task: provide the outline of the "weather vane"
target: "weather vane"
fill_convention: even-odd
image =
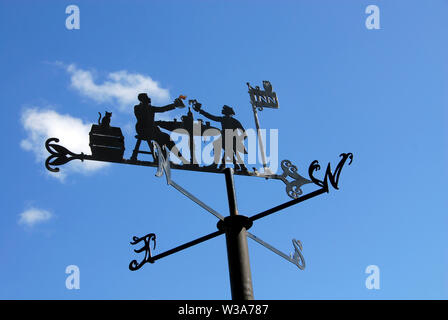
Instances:
[[[50,138],[44,143],[50,155],[45,162],[46,169],[58,173],[60,166],[76,159],[109,162],[152,167],[157,167],[156,176],[160,177],[164,175],[168,184],[213,215],[218,219],[216,231],[167,251],[153,255],[156,244],[156,236],[153,232],[141,237],[134,236],[131,245],[142,245],[134,252],[146,254],[141,261],[133,260],[129,265],[129,269],[133,271],[140,269],[145,263],[153,263],[157,260],[218,236],[225,234],[226,238],[232,300],[253,300],[253,292],[247,242],[248,237],[295,265],[302,271],[305,267],[305,260],[302,253],[303,247],[301,241],[292,239],[294,253],[289,255],[278,250],[248,231],[257,220],[329,191],[329,185],[337,189],[342,168],[346,162],[350,165],[353,159],[352,153],[341,153],[339,162],[333,172],[329,162],[322,180],[314,175],[321,168],[317,159],[308,166],[308,179],[299,174],[297,167],[288,160],[281,160],[282,174],[273,174],[267,164],[263,141],[257,112],[266,108],[279,109],[278,97],[269,81],[263,81],[263,90],[247,83],[264,171],[251,170],[247,168],[241,155],[248,154],[244,142],[248,134],[242,124],[235,117],[235,110],[226,104],[222,108],[221,115],[213,115],[204,110],[202,104],[195,99],[188,100],[188,111],[180,120],[164,121],[155,120],[155,114],[186,107],[183,101],[187,96],[181,95],[170,104],[163,107],[151,106],[151,100],[145,92],[138,95],[139,104],[134,107],[136,122],[135,144],[130,159],[124,159],[125,142],[120,128],[111,126],[112,113],[106,112],[104,116],[100,113],[98,124],[93,124],[89,133],[91,154],[76,154],[58,144],[58,138]],[[287,194],[292,200],[285,202],[265,211],[249,216],[240,215],[237,206],[234,183],[234,175],[257,177],[279,180],[285,184]],[[171,179],[171,169],[224,174],[226,183],[230,214],[226,217],[216,211]],[[201,165],[196,158],[195,137],[215,137],[213,144],[213,164]],[[189,155],[186,159],[169,135],[161,129],[179,134],[187,135],[189,139]],[[306,184],[314,184],[320,188],[304,195],[301,187]],[[209,120],[216,122],[215,126],[201,119],[195,120],[191,109]],[[170,160],[171,153],[177,157],[181,163],[175,163]],[[148,149],[142,150],[142,142],[146,142]],[[143,161],[139,155],[151,156]]]

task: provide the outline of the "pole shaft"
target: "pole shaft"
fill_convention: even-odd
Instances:
[[[226,186],[230,215],[231,216],[233,216],[238,215],[238,211],[234,183],[234,173],[232,168],[226,168],[224,171],[225,174]]]
[[[264,149],[263,141],[261,136],[261,132],[259,122],[258,116],[257,109],[255,105],[252,105],[253,109],[254,116],[258,139],[259,140],[260,150],[261,155],[263,164],[263,168],[266,172],[267,168],[267,164],[266,157]]]
[[[238,215],[237,205],[233,177],[233,168],[226,168],[225,173],[227,192],[229,204],[230,216],[225,219],[225,229],[227,250],[232,300],[254,300],[249,257],[246,233],[246,228],[241,221],[243,217]]]

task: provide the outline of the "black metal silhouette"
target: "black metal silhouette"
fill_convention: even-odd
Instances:
[[[297,167],[290,162],[292,161],[286,160],[281,161],[281,167],[283,171],[283,174],[279,176],[279,179],[285,183],[286,187],[286,192],[291,198],[295,199],[303,193],[300,186],[313,182],[300,175],[297,171]],[[293,181],[288,181],[287,177],[293,178]]]
[[[160,113],[169,111],[179,108],[186,107],[182,101],[186,97],[181,96],[172,103],[163,107],[156,107],[151,105],[151,100],[146,93],[141,93],[137,96],[140,103],[134,107],[134,113],[137,119],[136,128],[138,144],[134,150],[131,160],[137,160],[138,147],[141,140],[147,141],[149,147],[151,148],[151,141],[155,141],[162,146],[167,146],[169,150],[178,156],[183,162],[187,162],[178,151],[177,148],[169,135],[161,131],[154,121],[155,113]]]
[[[168,159],[169,147],[174,153],[178,152],[168,134],[161,132],[160,128],[170,131],[184,128],[189,136],[190,144],[190,161],[183,159],[182,165],[171,163],[171,169],[216,173],[223,173],[226,153],[221,159],[221,150],[225,142],[225,129],[238,130],[240,135],[236,136],[232,134],[231,154],[233,159],[235,170],[234,174],[280,180],[285,183],[287,196],[295,199],[302,194],[301,187],[311,181],[298,174],[297,167],[288,160],[281,161],[282,174],[274,174],[265,169],[265,173],[259,173],[254,167],[252,171],[248,171],[237,152],[246,152],[243,142],[246,137],[243,127],[239,121],[231,116],[235,113],[231,107],[224,106],[222,112],[225,116],[214,116],[202,110],[201,105],[197,100],[188,100],[195,110],[207,117],[220,122],[224,131],[212,126],[209,121],[204,123],[201,119],[195,120],[190,110],[180,121],[154,121],[154,114],[158,112],[165,112],[176,108],[185,106],[182,101],[187,97],[181,96],[176,99],[174,103],[164,107],[157,107],[151,106],[149,97],[145,94],[139,94],[141,104],[135,106],[137,121],[136,128],[138,135],[136,135],[136,143],[130,159],[123,159],[125,148],[123,135],[120,128],[110,126],[112,113],[106,112],[105,117],[99,117],[98,124],[93,124],[90,133],[90,141],[91,155],[73,153],[63,146],[53,143],[60,141],[56,138],[49,138],[46,142],[46,147],[50,154],[45,164],[47,169],[54,172],[60,171],[57,167],[75,159],[101,161],[153,167],[158,167],[157,155],[153,147],[154,141],[162,146],[164,151],[164,158]],[[214,140],[214,164],[207,166],[199,166],[196,161],[195,154],[194,136],[204,136],[207,135],[220,135],[224,138]],[[138,154],[148,154],[153,156],[152,161],[142,160],[137,159]],[[148,142],[149,151],[140,150],[142,140]],[[265,153],[261,149],[262,157]],[[220,168],[216,165],[221,162]],[[262,140],[259,147],[262,148]],[[265,87],[268,88],[265,80]]]
[[[348,166],[352,163],[353,157],[353,153],[344,153],[340,155],[342,157],[333,173],[329,162],[323,181],[313,176],[313,173],[321,168],[317,159],[311,163],[308,170],[312,182],[320,188],[309,193],[261,212],[248,217],[240,215],[231,215],[225,218],[218,213],[213,212],[211,208],[207,208],[203,203],[198,203],[208,211],[214,214],[219,220],[217,226],[219,230],[159,254],[149,259],[145,259],[149,255],[145,252],[145,258],[140,265],[139,268],[146,262],[152,263],[156,260],[170,255],[200,243],[218,236],[235,229],[244,228],[247,236],[263,245],[297,266],[302,270],[305,268],[305,261],[301,252],[303,248],[301,242],[293,239],[294,254],[290,257],[277,250],[246,230],[252,227],[255,221],[282,210],[325,193],[329,192],[328,180],[335,189],[338,189],[339,178],[343,167],[349,158]],[[233,178],[228,178],[235,172],[230,168],[226,168],[224,172],[226,176],[226,183],[229,201],[230,212],[237,212],[234,191]],[[244,282],[237,285],[240,289],[235,290],[239,292],[234,294],[241,299],[241,292],[247,292],[246,299],[250,297],[248,286],[247,277]],[[170,184],[169,162],[162,161],[160,171],[164,171]],[[244,242],[239,250],[244,250]],[[242,263],[248,265],[248,260]],[[248,259],[247,254],[243,259]],[[180,189],[180,190],[183,194],[184,190]],[[235,261],[231,263],[241,263]],[[135,271],[130,266],[130,270]],[[303,177],[298,179],[300,182]],[[193,199],[195,202],[199,199]],[[177,185],[173,182],[171,184]],[[243,269],[248,267],[246,265]],[[231,182],[227,181],[231,179]]]
[[[86,158],[85,153],[77,154],[70,151],[64,147],[50,142],[59,142],[59,138],[50,138],[45,141],[45,146],[50,155],[45,161],[45,165],[48,170],[52,172],[59,172],[60,169],[56,167],[54,168],[51,166],[59,166],[67,163],[73,160],[78,159],[82,161]]]
[[[108,161],[109,160],[113,160],[118,161],[122,159],[125,150],[124,139],[120,128],[110,126],[112,113],[106,111],[103,119],[100,112],[99,114],[98,125],[93,124],[89,133],[90,141],[89,145],[91,149],[92,156],[100,160]]]
[[[209,113],[202,109],[202,104],[194,100],[188,101],[193,104],[193,109],[209,119],[213,121],[220,122],[222,130],[221,131],[221,137],[213,142],[214,150],[214,162],[211,167],[218,167],[218,163],[220,162],[220,157],[223,146],[224,148],[224,152],[219,169],[223,169],[225,167],[226,159],[230,157],[235,169],[241,171],[248,171],[244,163],[239,154],[239,152],[247,154],[243,141],[246,137],[244,128],[238,120],[234,118],[235,112],[230,106],[224,105],[221,112],[224,116],[217,116]],[[226,141],[231,138],[231,150],[228,150],[228,144]],[[236,136],[234,135],[235,131],[239,131],[240,134]],[[227,136],[231,134],[231,137]]]
[[[278,255],[281,257],[297,266],[300,270],[304,270],[306,266],[305,260],[302,253],[303,249],[303,246],[300,240],[292,239],[293,246],[294,250],[293,254],[288,255],[278,250],[262,240],[258,237],[254,235],[249,232],[247,232],[247,236],[251,239],[257,242]]]
[[[63,146],[51,142],[59,142],[59,139],[53,137],[48,139],[45,144],[51,146],[54,150],[47,148],[50,154],[46,161],[46,167],[49,171],[58,172],[59,170],[58,166],[62,165],[72,160],[80,160],[99,161],[117,163],[150,167],[157,167],[158,165],[157,158],[151,161],[128,159],[103,159],[95,156],[82,153],[78,154],[72,152]],[[197,165],[179,165],[171,162],[171,169],[202,172],[217,173],[223,174],[222,170],[205,166],[206,167],[200,167]],[[256,172],[236,171],[234,175],[239,175],[259,177],[270,179],[278,179],[277,175],[267,176],[261,175]],[[142,154],[142,151],[138,152]],[[56,157],[58,161],[55,161]]]
[[[112,112],[109,112],[105,111],[105,115],[103,118],[102,115],[99,111],[98,114],[99,114],[98,125],[102,127],[102,128],[106,128],[110,127]]]
[[[143,251],[145,251],[145,257],[140,263],[135,260],[131,261],[129,265],[129,269],[133,271],[140,269],[146,262],[152,263],[154,262],[152,256],[151,252],[150,241],[153,240],[154,244],[153,249],[155,249],[156,243],[156,236],[154,233],[150,233],[141,238],[134,236],[133,238],[133,242],[131,242],[131,245],[135,245],[139,243],[143,240],[144,241],[144,245],[142,248],[138,249],[134,249],[134,252],[139,253]]]
[[[184,169],[198,169],[199,165],[196,159],[195,154],[195,148],[194,137],[199,136],[203,137],[212,135],[213,136],[218,134],[220,130],[210,125],[210,121],[204,124],[202,119],[195,120],[190,108],[188,108],[187,114],[181,117],[181,122],[176,119],[172,121],[155,121],[156,125],[166,130],[179,133],[187,132],[186,133],[189,137],[189,145],[190,161],[187,163],[183,162],[184,165]]]
[[[322,180],[315,178],[313,172],[320,170],[320,166],[317,160],[313,161],[309,167],[309,175],[312,181],[316,184],[320,186],[327,192],[329,191],[328,184],[328,179],[332,186],[336,189],[338,189],[338,184],[341,171],[346,161],[350,159],[348,165],[352,164],[353,157],[353,153],[343,153],[339,155],[342,157],[335,170],[332,174],[330,163],[328,163],[324,179]]]
[[[259,142],[261,155],[263,164],[263,169],[265,174],[271,174],[270,170],[267,166],[266,157],[264,149],[263,142],[260,132],[260,128],[257,110],[262,111],[264,107],[273,108],[278,109],[279,105],[276,93],[272,91],[272,86],[270,82],[265,80],[263,82],[263,86],[265,90],[263,92],[257,85],[254,89],[249,83],[246,83],[248,87],[248,92],[250,96],[251,103]]]
[[[316,160],[309,165],[308,171],[309,179],[300,175],[296,166],[286,159],[281,162],[282,174],[272,174],[268,168],[262,151],[264,172],[249,172],[237,156],[239,152],[244,152],[244,129],[240,122],[231,116],[236,115],[233,109],[225,105],[222,110],[223,116],[215,116],[201,109],[201,104],[195,100],[190,100],[194,110],[210,119],[221,123],[221,130],[212,127],[208,121],[204,126],[202,119],[195,122],[191,110],[179,121],[154,121],[154,115],[158,112],[165,112],[185,106],[182,101],[187,97],[181,96],[171,104],[164,107],[151,107],[151,99],[145,94],[139,94],[140,104],[135,106],[137,141],[130,159],[124,159],[124,139],[120,128],[110,126],[112,113],[106,112],[104,117],[100,116],[97,124],[92,125],[90,136],[91,155],[77,154],[58,144],[59,138],[49,138],[44,145],[50,154],[45,163],[46,168],[53,172],[59,171],[59,166],[76,159],[112,162],[152,167],[158,167],[156,177],[165,174],[168,184],[196,203],[219,219],[216,231],[156,255],[151,254],[156,245],[156,236],[153,232],[141,237],[134,236],[131,244],[135,245],[144,242],[142,247],[134,250],[135,254],[144,252],[144,257],[139,263],[136,259],[130,262],[129,269],[133,271],[140,269],[145,263],[153,263],[157,260],[213,238],[225,233],[227,246],[232,295],[232,299],[253,299],[253,293],[246,236],[257,242],[303,270],[306,266],[302,251],[303,247],[300,241],[293,239],[294,253],[288,256],[247,231],[255,221],[329,191],[331,185],[334,189],[339,189],[339,180],[342,169],[346,163],[351,164],[353,160],[353,153],[341,153],[341,158],[333,172],[329,162],[323,179],[316,178],[315,173],[320,170],[320,163]],[[233,174],[281,180],[285,185],[287,193],[291,200],[249,217],[238,214],[233,179]],[[218,213],[171,179],[170,168],[203,172],[224,173],[226,180],[227,194],[229,202],[230,215],[225,217]],[[215,129],[221,136],[220,144],[215,146],[215,165],[200,168],[194,158],[194,136],[203,134],[209,129]],[[259,87],[253,88],[248,84],[257,130],[259,131],[257,112],[265,107],[278,109],[278,100],[269,81],[263,81],[264,92]],[[162,132],[160,128],[170,131],[185,129],[190,138],[190,163],[182,157],[168,134]],[[227,168],[221,170],[226,160],[226,153],[220,160],[220,153],[226,140],[226,130],[241,130],[240,140],[234,141],[235,136],[232,135],[232,151],[231,158],[235,168]],[[312,183],[320,188],[304,195],[301,186]],[[180,166],[169,161],[169,151],[178,155],[183,162]],[[144,161],[136,159],[139,152],[153,155],[153,161]],[[140,151],[140,145],[143,140],[148,143],[150,151]],[[221,160],[221,168],[216,166]],[[151,250],[151,240],[154,244]]]
[[[262,111],[264,107],[271,108],[275,108],[275,109],[279,108],[278,99],[276,93],[272,91],[272,84],[268,81],[264,80],[262,83],[265,90],[261,90],[259,86],[256,86],[254,89],[248,82],[247,84],[249,91],[250,96],[252,105],[260,111]]]

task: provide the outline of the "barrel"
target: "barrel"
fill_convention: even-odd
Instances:
[[[90,146],[93,157],[100,160],[106,160],[118,161],[123,159],[124,151],[125,150],[124,143],[124,138],[121,129],[118,127],[104,127],[100,125],[93,124],[89,133],[90,139],[89,147]]]

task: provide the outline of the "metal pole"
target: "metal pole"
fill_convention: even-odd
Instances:
[[[253,300],[253,290],[248,250],[246,230],[250,228],[252,224],[248,217],[239,215],[236,200],[232,168],[226,168],[225,173],[226,185],[229,205],[230,215],[218,223],[218,228],[223,229],[226,235],[226,240],[231,290],[232,300]]]
[[[252,105],[257,133],[258,138],[260,147],[260,151],[262,159],[264,172],[266,174],[271,174],[270,170],[267,166],[266,156],[265,154],[262,137],[261,136],[261,132],[259,124],[257,109],[257,108],[252,102]]]

